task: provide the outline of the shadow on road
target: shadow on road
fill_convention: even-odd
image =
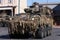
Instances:
[[[52,36],[56,35],[54,36],[60,36],[60,28],[54,28],[52,29],[52,33],[53,35]],[[9,37],[8,33],[7,35],[0,35],[0,39],[25,39],[23,38],[15,38]],[[20,34],[19,37],[21,36]]]
[[[56,27],[58,28],[53,28],[52,33],[53,31],[53,34],[57,35],[55,36],[60,36],[60,27]]]
[[[0,38],[3,39],[10,39],[9,35],[1,35]]]
[[[19,34],[19,36],[9,37],[9,35],[2,35],[1,34],[0,39],[27,39],[29,38],[25,38],[21,36],[21,38]],[[28,35],[27,34],[27,36],[28,36]]]

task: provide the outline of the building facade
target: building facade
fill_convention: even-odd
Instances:
[[[13,16],[14,14],[18,14],[18,13],[24,13],[24,8],[26,8],[27,7],[27,0],[0,0],[0,13],[3,13],[5,11],[5,13],[7,13],[8,15],[12,15]],[[3,11],[3,12],[2,12]]]

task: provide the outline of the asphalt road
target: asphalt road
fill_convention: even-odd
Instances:
[[[54,27],[52,31],[52,35],[44,38],[42,39],[38,39],[39,40],[60,40],[60,28]],[[6,27],[0,27],[0,40],[23,40],[21,39],[11,39],[13,38],[9,39],[11,38],[8,36],[8,28]],[[33,39],[33,40],[37,40],[37,39]]]

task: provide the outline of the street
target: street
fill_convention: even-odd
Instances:
[[[53,27],[52,31],[52,35],[44,38],[42,39],[38,39],[41,40],[60,40],[60,28],[54,27]],[[9,38],[8,33],[8,28],[6,27],[0,27],[0,40],[15,40],[11,38],[12,39]]]

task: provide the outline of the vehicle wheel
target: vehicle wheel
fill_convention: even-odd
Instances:
[[[46,30],[44,33],[44,37],[46,37],[47,33],[46,35]]]
[[[48,30],[47,32],[47,36],[49,36],[50,35],[50,31]]]
[[[44,32],[41,32],[41,38],[44,38]]]
[[[45,24],[44,29],[44,37],[47,37],[47,30],[48,30]]]
[[[11,38],[15,38],[15,35],[13,34],[9,34],[10,39]]]
[[[52,31],[50,30],[47,31],[47,36],[50,36]]]
[[[36,38],[40,38],[38,39],[43,38],[44,38],[44,32],[39,30],[36,32]]]
[[[50,29],[48,25],[46,25],[46,36],[49,36],[49,29]]]
[[[50,36],[52,31],[50,29],[49,32],[49,36]]]
[[[15,34],[17,33],[13,34],[9,34],[9,37],[12,38],[21,38],[23,37],[19,34]]]
[[[46,36],[48,36],[48,31],[46,31]]]
[[[3,27],[3,23],[1,21],[0,23],[0,27]]]
[[[10,30],[8,31],[9,35],[10,38],[15,38],[15,33],[12,33],[12,30]]]

